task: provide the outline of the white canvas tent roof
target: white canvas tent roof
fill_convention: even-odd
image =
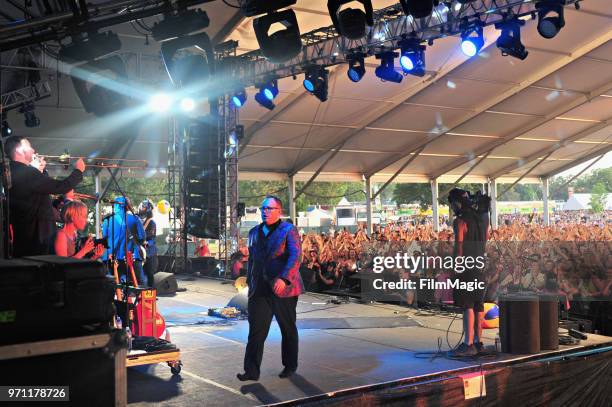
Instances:
[[[427,73],[423,78],[406,76],[401,84],[383,83],[372,73],[378,64],[373,58],[366,60],[367,73],[361,82],[353,83],[347,78],[345,65],[330,68],[329,100],[323,104],[303,89],[301,79],[286,78],[279,81],[280,94],[276,101],[276,109],[268,111],[253,101],[254,89],[248,89],[249,101],[240,112],[240,122],[246,126],[245,146],[239,155],[240,176],[244,179],[285,179],[292,174],[296,180],[307,180],[316,172],[320,181],[362,181],[364,174],[376,182],[385,182],[412,157],[415,146],[425,146],[415,159],[401,171],[396,182],[425,182],[436,177],[442,182],[454,181],[470,167],[475,166],[463,182],[484,182],[490,177],[506,183],[521,177],[524,182],[535,182],[610,151],[612,147],[612,14],[609,0],[584,0],[580,9],[565,7],[565,26],[554,39],[547,40],[538,35],[535,21],[528,21],[522,32],[522,40],[530,54],[524,61],[502,56],[494,43],[499,33],[490,27],[485,30],[486,44],[479,56],[469,59],[462,54],[457,37],[442,38],[426,49]],[[122,146],[122,136],[112,129],[108,120],[98,119],[84,112],[66,75],[51,81],[54,96],[36,104],[42,126],[26,130],[21,115],[11,111],[8,119],[16,132],[29,135],[38,150],[47,154],[59,154],[68,147],[73,155],[88,155]],[[202,5],[211,18],[211,26],[207,31],[212,38],[239,40],[241,53],[258,48],[250,18],[244,19],[221,1]],[[168,123],[152,116],[144,119],[144,125],[127,158],[149,160],[152,175],[167,166]],[[302,32],[332,24],[324,0],[299,0],[294,7]],[[152,41],[145,47],[143,37],[126,25],[119,28],[125,48],[150,58],[158,58],[159,45]],[[385,7],[397,1],[375,1],[375,8]],[[145,76],[146,85],[155,85],[155,81]],[[3,1],[0,9],[11,7]]]
[[[564,204],[562,210],[586,210],[591,209],[590,201],[591,201],[592,194],[584,193],[574,193]],[[612,210],[612,194],[606,194],[606,201],[604,206],[605,210]]]

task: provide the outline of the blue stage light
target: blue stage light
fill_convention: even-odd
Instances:
[[[462,41],[461,46],[463,53],[469,57],[473,57],[481,50],[484,45],[484,40],[482,27],[475,27],[470,29],[463,32],[462,37]]]

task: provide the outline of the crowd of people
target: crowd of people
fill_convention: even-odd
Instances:
[[[592,217],[593,222],[584,222],[585,214],[575,214],[583,222],[570,222],[570,215],[563,214],[564,221],[549,226],[545,226],[518,215],[491,232],[487,246],[487,259],[486,278],[488,285],[487,298],[494,301],[502,292],[523,290],[538,291],[560,291],[570,300],[577,297],[590,298],[610,297],[612,293],[612,226],[608,221],[610,213]],[[343,284],[351,284],[347,280],[356,272],[371,272],[374,256],[394,257],[398,252],[416,256],[423,254],[442,257],[452,254],[454,234],[450,227],[435,233],[432,226],[418,222],[404,222],[400,225],[391,223],[383,227],[376,227],[370,238],[362,227],[354,234],[345,230],[332,234],[304,234],[302,238],[303,254],[302,275],[308,288],[317,291],[338,288]],[[426,275],[442,280],[450,276],[447,270],[424,269],[407,277],[418,278]],[[449,292],[424,293],[427,300],[445,302],[451,299]],[[415,293],[407,293],[406,301],[410,303],[415,300]],[[403,270],[386,270],[391,273],[395,272],[405,278]]]

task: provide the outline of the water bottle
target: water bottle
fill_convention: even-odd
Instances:
[[[126,336],[127,334],[128,342],[128,350],[129,352],[132,348],[132,334],[130,329],[128,325],[125,330]]]
[[[115,328],[118,329],[122,329],[122,322],[121,318],[117,315],[116,314],[115,323]]]

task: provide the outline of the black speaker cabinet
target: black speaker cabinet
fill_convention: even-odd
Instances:
[[[178,288],[177,282],[176,278],[174,274],[162,272],[159,272],[154,275],[154,286],[157,291],[157,295],[162,295],[175,294]]]
[[[127,406],[126,354],[127,350],[127,340],[124,333],[115,329],[111,334],[92,335],[4,346],[0,346],[0,368],[2,372],[0,386],[35,386],[41,388],[48,386],[68,386],[68,400],[50,405],[75,406],[109,406]],[[6,403],[10,405],[46,405],[46,402]]]
[[[499,330],[502,352],[514,354],[534,354],[540,352],[540,319],[539,300],[537,295],[513,294],[501,295],[499,299],[500,317],[500,326]]]

